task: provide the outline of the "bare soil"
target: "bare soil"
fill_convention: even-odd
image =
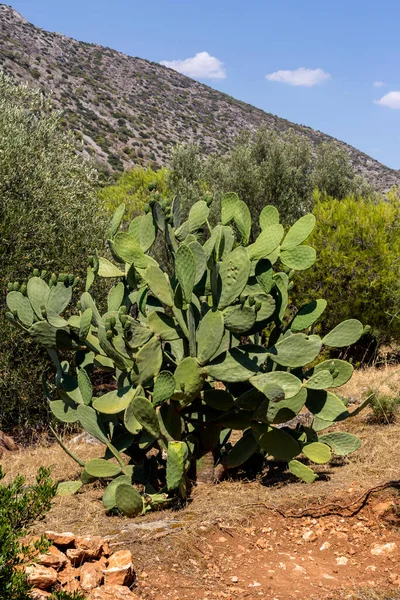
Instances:
[[[394,487],[371,494],[363,506],[359,503],[354,504],[351,511],[343,509],[370,488],[387,481],[400,479],[400,423],[379,426],[368,424],[368,410],[342,425],[345,429],[359,435],[363,441],[362,449],[349,457],[318,468],[320,478],[312,486],[299,482],[276,466],[256,480],[251,481],[238,477],[216,485],[200,484],[194,489],[190,503],[178,510],[168,510],[133,519],[105,515],[101,504],[102,488],[99,484],[85,487],[85,491],[73,497],[56,498],[52,510],[34,527],[37,534],[52,529],[80,534],[100,534],[109,538],[113,549],[129,548],[133,552],[137,575],[134,591],[143,599],[200,600],[219,598],[230,600],[253,600],[264,598],[271,600],[302,599],[400,600],[400,491]],[[43,444],[37,447],[21,449],[2,458],[2,465],[10,478],[21,472],[31,482],[39,465],[53,466],[53,478],[59,481],[78,477],[79,468],[56,444]],[[342,390],[343,396],[352,394],[358,400],[365,394],[364,390],[383,380],[383,371],[366,370],[356,373],[350,390]],[[101,455],[102,447],[79,440],[68,442],[77,454],[84,459]],[[372,553],[379,547],[383,547],[381,555]],[[335,505],[322,510],[317,508],[331,503]],[[305,510],[312,516],[301,516]]]

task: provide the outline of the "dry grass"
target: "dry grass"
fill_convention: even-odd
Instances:
[[[359,369],[354,372],[353,376],[349,382],[337,390],[340,395],[361,401],[366,398],[370,390],[378,391],[379,393],[391,396],[400,394],[400,366],[389,365],[378,369],[374,368],[365,368]]]

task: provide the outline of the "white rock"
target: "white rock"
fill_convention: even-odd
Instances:
[[[396,552],[397,548],[397,546],[395,542],[391,542],[393,543],[387,543],[382,545],[376,544],[375,545],[371,547],[371,554],[377,556],[385,556],[390,555]]]
[[[297,564],[294,567],[294,571],[299,573],[306,574],[307,572],[305,568]]]
[[[328,549],[332,546],[331,545],[329,542],[325,542],[321,545],[320,550],[321,551],[323,551]]]
[[[233,576],[232,578],[231,576],[231,582],[234,583],[238,583],[238,578],[237,576]]]
[[[302,535],[303,540],[308,541],[312,540],[315,536],[314,532],[311,530],[307,531]]]
[[[261,587],[261,583],[257,582],[253,582],[251,585],[250,583],[248,587]]]
[[[336,580],[336,578],[326,573],[324,575],[323,573],[323,578],[330,580]]]
[[[349,560],[348,558],[344,556],[341,556],[336,558],[336,562],[338,566],[345,566],[348,564]]]

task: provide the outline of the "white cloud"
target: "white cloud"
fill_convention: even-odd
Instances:
[[[182,60],[162,61],[160,64],[179,72],[190,77],[204,79],[226,79],[226,74],[223,63],[217,58],[212,56],[207,52],[203,51],[198,53],[193,57]]]
[[[313,87],[313,86],[321,84],[330,79],[331,79],[331,75],[319,68],[315,69],[301,67],[295,70],[280,70],[270,74],[266,75],[266,79],[270,81],[284,83],[295,86]]]
[[[400,109],[400,91],[391,91],[385,95],[379,100],[374,101],[376,104],[384,106],[393,109]]]
[[[375,81],[373,84],[374,87],[379,88],[384,86],[385,85],[383,81]]]

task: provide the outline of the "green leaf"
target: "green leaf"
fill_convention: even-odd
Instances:
[[[236,209],[237,203],[240,201],[238,195],[235,193],[231,192],[226,194],[222,197],[221,204],[221,221],[222,225],[227,225],[234,217]]]
[[[296,440],[288,433],[281,429],[273,428],[267,425],[259,425],[255,424],[253,427],[253,434],[256,440],[262,449],[276,458],[284,460],[291,460],[292,458],[300,453],[300,447]]]
[[[261,230],[263,230],[269,227],[274,225],[279,224],[279,220],[280,218],[278,209],[272,205],[266,205],[262,210],[259,217],[260,226]]]
[[[251,264],[245,248],[239,246],[225,257],[221,263],[219,272],[222,283],[222,289],[218,304],[218,308],[221,310],[230,305],[239,297],[246,285],[249,277]]]
[[[161,371],[157,377],[155,381],[153,393],[153,405],[157,406],[170,399],[174,393],[176,385],[175,380],[173,374],[168,371]]]
[[[45,281],[38,277],[32,277],[28,280],[27,287],[27,292],[28,298],[33,309],[35,313],[40,320],[43,320],[42,311],[42,306],[46,307],[50,289],[48,285],[47,285]]]
[[[172,307],[174,303],[173,300],[173,293],[169,281],[167,277],[159,267],[154,264],[150,264],[145,271],[145,278],[148,285],[150,289],[154,296],[158,298],[162,303],[170,307]]]
[[[333,378],[329,370],[320,370],[313,374],[305,383],[305,387],[309,389],[314,389],[318,390],[325,389],[329,388],[333,386]]]
[[[119,227],[123,217],[125,210],[125,203],[124,205],[123,203],[119,205],[114,213],[107,235],[108,238],[113,238],[117,231]]]
[[[90,405],[92,399],[93,391],[92,384],[89,376],[87,372],[84,368],[80,368],[78,372],[77,378],[78,384],[82,399],[85,405]]]
[[[143,501],[142,497],[136,489],[131,485],[126,483],[122,483],[116,487],[115,494],[115,500],[117,508],[123,515],[131,518],[137,516],[143,512]]]
[[[313,470],[302,463],[296,460],[291,460],[288,464],[289,471],[294,475],[307,483],[312,483],[319,477]]]
[[[286,399],[292,398],[298,394],[302,386],[302,384],[300,380],[292,374],[284,371],[275,371],[273,372],[261,373],[250,378],[250,382],[255,388],[264,393],[264,388],[271,384],[275,384],[284,390]]]
[[[185,474],[185,460],[187,453],[187,447],[184,442],[176,441],[171,441],[168,443],[166,475],[167,483],[167,489],[170,491],[179,488]]]
[[[344,321],[338,325],[323,338],[322,343],[327,346],[337,348],[349,346],[357,342],[363,334],[364,328],[360,321],[353,319]]]
[[[334,432],[318,436],[318,440],[331,447],[332,451],[337,455],[341,456],[345,456],[359,449],[361,445],[361,440],[356,436],[352,434],[345,432]]]
[[[249,209],[245,202],[239,199],[236,204],[233,218],[239,232],[241,236],[241,240],[244,247],[248,245],[251,229],[251,217]]]
[[[113,480],[107,487],[104,492],[102,499],[103,505],[106,511],[106,513],[111,511],[112,509],[116,508],[116,500],[115,496],[117,487],[123,483],[130,485],[131,483],[131,478],[127,475],[121,475]]]
[[[328,370],[333,378],[333,382],[330,387],[334,388],[342,386],[350,380],[353,373],[353,366],[349,363],[345,361],[338,359],[330,359],[320,363],[314,367],[312,371],[306,374],[307,376],[318,373],[322,371]]]
[[[301,333],[297,333],[284,338],[273,347],[268,349],[268,353],[273,361],[283,366],[294,368],[306,365],[312,362],[320,353],[322,344],[319,336],[314,335],[308,336]]]
[[[113,250],[123,262],[130,264],[134,264],[136,268],[145,269],[147,265],[146,257],[142,249],[139,244],[132,235],[126,232],[121,232],[116,235],[113,244]]]
[[[111,278],[120,277],[124,276],[124,272],[122,271],[116,266],[107,259],[99,256],[99,263],[98,276],[105,278]]]
[[[205,223],[208,217],[209,213],[209,208],[206,202],[201,200],[197,202],[192,206],[190,210],[188,219],[189,223],[189,232],[193,233],[202,227]]]
[[[280,258],[283,264],[287,267],[294,270],[298,271],[305,270],[309,268],[315,263],[316,257],[316,252],[314,248],[305,245],[301,245],[294,248],[290,250],[285,250],[280,252]]]
[[[83,485],[82,481],[66,481],[58,484],[57,489],[57,495],[60,496],[68,496],[73,495],[79,491]]]
[[[176,275],[182,290],[183,298],[185,303],[190,304],[196,277],[196,264],[194,255],[190,248],[185,245],[181,245],[178,249],[175,256],[175,269]]]
[[[291,250],[306,240],[314,229],[316,220],[314,215],[310,213],[310,214],[305,215],[296,221],[287,233],[281,247],[283,251],[284,250]]]
[[[209,310],[200,322],[196,335],[197,345],[197,357],[200,365],[207,363],[212,357],[220,345],[224,332],[224,317],[221,311],[217,310]]]
[[[120,474],[121,470],[120,466],[104,459],[95,458],[90,460],[85,463],[85,470],[90,476],[100,478],[105,478],[114,477],[119,474]]]
[[[329,446],[324,443],[318,442],[314,442],[304,445],[302,450],[305,456],[312,461],[318,464],[325,464],[331,460],[331,452]]]
[[[330,392],[323,390],[308,390],[306,405],[309,410],[317,417],[326,421],[332,422],[338,420],[342,420],[348,416],[347,408],[339,398]]]
[[[123,283],[124,282],[120,282],[110,289],[108,296],[108,312],[118,311],[123,301],[124,297],[125,287]]]
[[[323,313],[325,311],[327,304],[326,300],[322,299],[317,299],[309,303],[304,306],[298,311],[291,324],[290,327],[292,331],[301,331],[309,327],[314,324]]]
[[[160,438],[161,434],[157,415],[151,402],[146,398],[142,396],[135,396],[131,403],[131,409],[137,420],[148,433],[153,437],[157,439]]]
[[[142,347],[140,349],[136,356],[135,370],[138,375],[138,383],[143,384],[154,378],[160,371],[162,364],[163,356],[161,342],[155,337],[154,337]]]
[[[92,405],[94,409],[103,414],[117,414],[125,410],[130,403],[135,393],[135,388],[129,386],[119,389],[113,390],[99,397],[93,399]]]

